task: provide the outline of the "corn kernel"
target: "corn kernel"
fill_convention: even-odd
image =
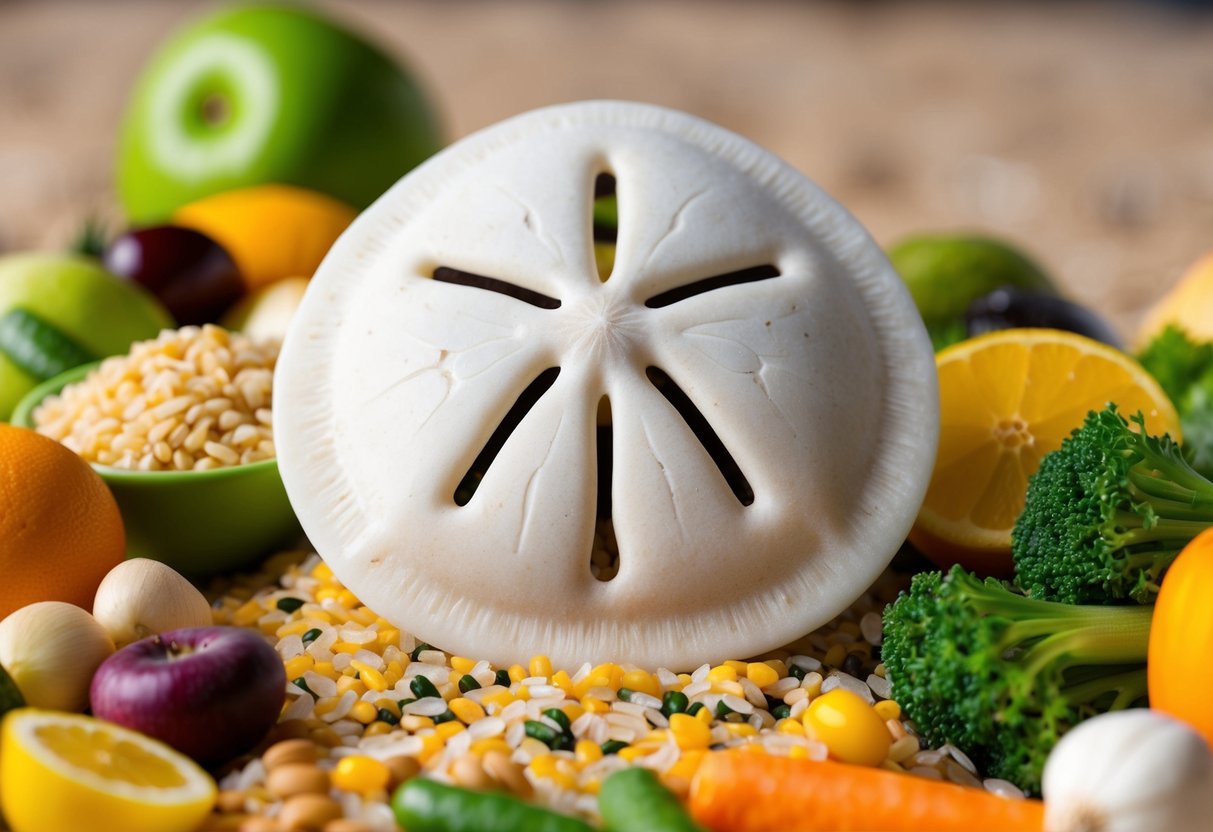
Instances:
[[[416,733],[422,730],[434,727],[434,722],[430,717],[413,714],[401,716],[400,725],[405,730]]]
[[[744,662],[736,660],[726,660],[723,664],[723,666],[732,667],[735,672],[738,676],[745,675],[747,668],[747,664]]]
[[[422,746],[417,755],[418,761],[424,764],[444,748],[445,741],[442,737],[436,734],[421,735]]]
[[[807,759],[809,755],[808,750],[805,746],[797,745],[793,745],[788,750],[788,756],[792,759]]]
[[[769,659],[764,662],[775,671],[778,678],[784,678],[788,676],[788,669],[786,664],[783,660],[777,659]]]
[[[679,713],[671,714],[669,719],[670,731],[681,750],[702,748],[706,749],[710,745],[711,735],[711,730],[709,726],[695,716]]]
[[[398,719],[401,715],[401,710],[397,700],[385,697],[375,700],[374,704],[377,710],[386,710],[393,714]]]
[[[288,622],[282,625],[275,631],[274,635],[280,639],[290,635],[301,635],[311,629],[313,625],[310,621],[303,619]]]
[[[363,734],[364,737],[374,736],[386,734],[392,730],[393,726],[384,721],[376,721],[367,726]]]
[[[359,674],[359,678],[365,685],[368,690],[379,692],[386,690],[387,686],[386,680],[381,672],[361,661],[355,660],[350,662],[350,667],[354,668]]]
[[[509,668],[507,672],[512,683],[520,682],[522,679],[527,678],[528,674],[527,669],[518,664],[514,664]]]
[[[727,680],[714,683],[712,689],[714,692],[722,694],[731,694],[739,697],[744,698],[745,694],[745,689],[741,686],[740,682]]]
[[[641,757],[651,753],[651,749],[634,746],[629,746],[620,749],[616,752],[618,757],[630,763]]]
[[[666,776],[681,777],[689,780],[695,774],[705,755],[705,751],[697,749],[683,751],[678,760],[665,772]]]
[[[531,697],[530,691],[528,686],[519,685],[514,693],[515,700],[529,701]]]
[[[705,725],[710,726],[714,720],[714,716],[711,710],[705,707],[696,712],[693,718],[696,719]]]
[[[458,721],[448,721],[435,726],[435,733],[444,740],[444,741],[466,729],[465,725]]]
[[[498,751],[507,755],[513,754],[513,749],[502,737],[491,737],[474,741],[468,749],[473,753],[482,756],[490,751]]]
[[[535,655],[530,660],[528,669],[530,677],[541,677],[548,678],[554,673],[550,659],[545,655]]]
[[[724,723],[726,730],[735,737],[749,737],[756,736],[758,732],[751,724],[744,723]]]
[[[661,687],[655,676],[645,671],[625,671],[621,680],[621,686],[659,698],[662,694]]]
[[[470,673],[477,663],[475,660],[464,657],[456,656],[451,656],[449,662],[452,669],[461,676]]]
[[[314,660],[312,656],[307,654],[303,654],[286,661],[284,665],[287,679],[292,680],[296,679],[314,667]]]
[[[599,778],[589,778],[583,782],[579,782],[578,786],[581,792],[593,796],[597,796],[601,790],[602,780]]]
[[[557,773],[556,764],[556,758],[549,754],[542,754],[533,758],[530,762],[528,766],[536,777],[551,778]]]
[[[321,561],[313,568],[311,576],[320,581],[332,581],[334,578],[334,574],[327,564]]]
[[[327,661],[325,662],[314,662],[313,671],[320,675],[330,678],[336,678],[337,673],[332,663]]]
[[[461,696],[450,701],[448,705],[449,709],[454,713],[456,717],[464,723],[469,724],[486,717],[486,713],[483,707],[475,701]]]
[[[595,697],[587,697],[581,698],[581,705],[587,712],[595,714],[604,714],[609,712],[610,708],[609,704]]]
[[[598,761],[603,757],[603,753],[599,745],[589,740],[582,739],[577,742],[574,749],[575,759],[578,764],[583,767]]]
[[[367,692],[364,684],[359,680],[351,676],[347,676],[343,675],[337,679],[337,692],[338,696],[342,696],[347,692],[353,690],[358,698]]]
[[[690,674],[685,673],[681,673],[677,675],[679,684],[676,689],[680,690],[693,682]]]
[[[846,647],[842,644],[834,644],[828,650],[823,658],[823,664],[829,667],[837,667],[841,665],[846,655]]]
[[[571,723],[575,721],[582,716],[585,712],[584,708],[580,705],[574,703],[563,706],[562,710],[566,715]]]
[[[364,649],[364,645],[345,642],[337,642],[330,648],[333,653],[343,653],[353,655]]]
[[[349,717],[364,725],[368,725],[375,721],[378,716],[378,712],[372,703],[360,700],[354,703],[349,712]]]
[[[879,716],[886,721],[891,719],[895,720],[900,718],[901,713],[901,709],[898,703],[893,700],[883,700],[878,702],[874,705],[874,709]]]
[[[748,679],[761,689],[775,683],[779,680],[780,676],[776,670],[766,663],[758,662],[747,664],[745,672]]]
[[[359,602],[355,594],[348,589],[344,589],[338,594],[337,599],[342,606],[352,610],[358,606]]]
[[[549,679],[549,683],[560,688],[567,695],[573,692],[573,684],[571,678],[566,671],[561,670],[554,673]]]
[[[255,623],[266,611],[258,599],[251,599],[240,607],[233,613],[232,620],[234,625],[247,627]]]
[[[802,722],[798,719],[784,718],[776,722],[775,726],[775,730],[782,733],[799,736],[804,736],[805,730]]]
[[[492,693],[482,697],[481,702],[484,706],[496,705],[498,709],[506,707],[514,701],[514,695],[507,689]]]
[[[328,600],[335,600],[339,597],[341,590],[334,586],[325,586],[315,591],[314,597],[317,602],[322,602]],[[331,610],[328,611],[332,614]]]
[[[393,644],[398,644],[400,635],[399,629],[389,627],[379,630],[377,636],[378,644],[382,647],[386,647]]]
[[[707,680],[712,683],[725,682],[725,681],[736,682],[738,677],[736,669],[728,664],[724,664],[711,668],[707,675]]]

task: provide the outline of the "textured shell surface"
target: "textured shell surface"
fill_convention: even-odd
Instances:
[[[568,666],[609,660],[677,668],[772,650],[836,616],[876,578],[904,539],[927,487],[936,447],[938,404],[932,350],[910,298],[880,250],[855,219],[805,177],[749,141],[690,115],[645,104],[603,101],[562,105],[524,114],[462,139],[406,176],[358,218],[318,269],[285,340],[274,383],[275,434],[283,480],[308,537],[338,577],[377,613],[441,648],[506,664],[541,652]],[[619,220],[613,270],[601,277],[595,263],[591,217],[595,185],[605,173],[615,178]],[[591,569],[591,546],[603,507],[598,488],[607,491],[619,562],[607,580]],[[599,450],[603,422],[610,425],[609,454]],[[456,499],[479,462],[474,491]]]

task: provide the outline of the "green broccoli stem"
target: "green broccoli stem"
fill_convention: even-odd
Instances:
[[[1146,698],[1148,691],[1148,675],[1145,667],[1138,666],[1119,673],[1095,678],[1076,684],[1068,685],[1062,689],[1061,694],[1063,698],[1071,707],[1080,708],[1091,703],[1110,692],[1116,692],[1110,703],[1103,703],[1100,710],[1111,711],[1127,708]]]
[[[1131,466],[1128,473],[1128,492],[1136,500],[1149,503],[1160,516],[1178,519],[1203,519],[1213,523],[1213,484],[1184,464],[1179,464],[1167,458],[1156,458],[1152,455]]]
[[[1097,606],[1067,606],[1064,610],[1072,610],[1074,614],[1045,614],[1041,618],[1009,624],[1000,641],[1006,651],[1032,638],[1040,637],[1039,641],[1032,643],[1020,658],[1027,673],[1034,677],[1047,667],[1057,668],[1062,672],[1073,666],[1140,664],[1147,652],[1152,611],[1150,607],[1125,608]],[[1048,602],[1037,602],[1047,609],[1055,605]]]

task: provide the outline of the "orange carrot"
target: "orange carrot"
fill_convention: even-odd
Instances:
[[[717,832],[936,832],[1039,832],[1043,827],[1043,805],[1040,801],[1003,798],[979,789],[882,770],[827,761],[823,762],[733,751],[710,754],[702,761],[691,787],[690,810],[696,821]]]

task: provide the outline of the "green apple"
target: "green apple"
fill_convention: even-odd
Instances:
[[[212,193],[269,182],[292,184],[323,192],[361,209],[442,145],[438,120],[417,82],[401,65],[369,42],[311,9],[293,5],[247,4],[224,8],[175,33],[152,58],[138,80],[122,123],[116,176],[118,195],[131,222],[142,225],[164,222],[176,207]]]
[[[97,261],[77,255],[31,253],[0,256],[0,420],[7,420],[18,401],[41,381],[76,364],[126,352],[133,341],[154,338],[163,329],[174,325],[169,313],[146,291],[105,271]]]
[[[1057,295],[1057,290],[1053,282],[1041,267],[1019,249],[999,239],[978,234],[933,234],[908,237],[888,248],[887,255],[909,289],[917,307],[937,347],[964,337],[963,317],[969,304],[979,297],[1004,286],[1042,294]]]

